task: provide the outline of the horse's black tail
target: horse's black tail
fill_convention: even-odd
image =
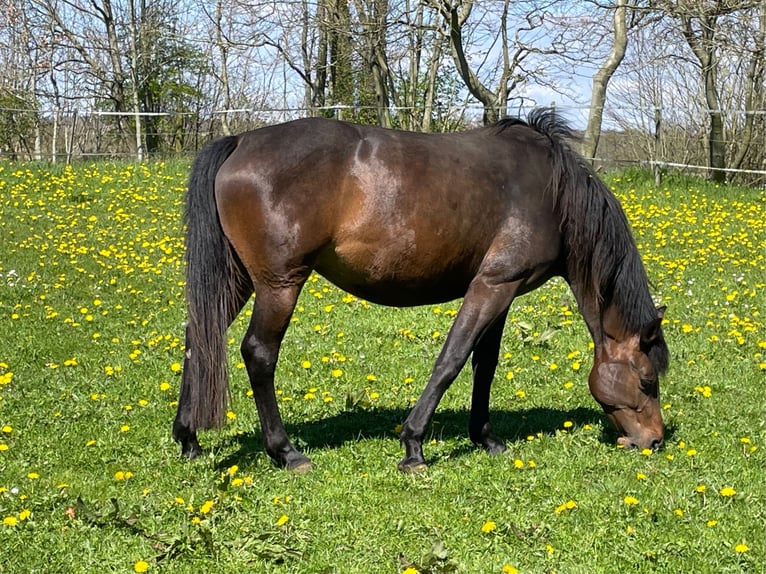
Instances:
[[[233,315],[241,275],[239,263],[221,227],[216,206],[214,186],[216,175],[220,167],[237,146],[237,137],[229,136],[211,142],[199,153],[192,166],[185,198],[186,250],[186,295],[188,318],[186,337],[186,359],[184,365],[182,396],[188,402],[191,430],[220,427],[224,420],[229,401],[228,384],[226,332]]]

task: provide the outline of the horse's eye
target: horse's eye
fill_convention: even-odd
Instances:
[[[656,393],[657,387],[657,381],[652,379],[640,378],[640,388],[643,393],[653,395]]]

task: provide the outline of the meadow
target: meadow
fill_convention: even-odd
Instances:
[[[230,330],[232,408],[223,431],[201,433],[205,454],[194,462],[184,461],[170,435],[183,357],[184,305],[182,211],[188,163],[97,163],[62,167],[0,162],[0,572],[219,572],[466,573],[761,572],[766,562],[766,476],[764,415],[766,362],[764,233],[766,213],[763,190],[714,186],[700,180],[670,176],[657,189],[641,171],[605,175],[627,212],[658,303],[669,306],[663,327],[673,358],[659,397],[667,426],[666,447],[658,452],[621,450],[586,386],[593,347],[567,286],[558,280],[516,301],[508,318],[492,400],[494,430],[508,441],[509,452],[495,458],[473,448],[466,434],[471,379],[464,371],[442,401],[426,442],[427,472],[413,476],[400,473],[397,429],[419,394],[460,303],[411,309],[384,309],[353,298],[314,275],[303,292],[284,343],[277,374],[278,395],[289,434],[314,461],[314,471],[299,476],[275,467],[261,448],[257,417],[238,349],[250,311],[243,312]]]

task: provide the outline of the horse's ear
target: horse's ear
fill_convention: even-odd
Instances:
[[[645,347],[649,345],[659,337],[661,333],[661,325],[665,315],[666,306],[657,308],[657,318],[643,326],[641,330],[641,344]]]

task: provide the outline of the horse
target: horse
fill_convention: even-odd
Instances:
[[[313,463],[289,441],[275,397],[274,378],[280,347],[301,289],[314,270],[347,293],[377,304],[392,306],[428,305],[463,299],[422,394],[401,426],[400,441],[406,453],[397,468],[413,473],[427,468],[422,445],[429,422],[445,392],[471,356],[473,383],[468,429],[470,441],[496,455],[508,448],[490,426],[489,400],[506,318],[512,301],[558,275],[567,281],[594,343],[593,366],[588,379],[590,391],[618,432],[618,445],[655,450],[663,444],[664,430],[659,401],[659,377],[668,367],[669,352],[661,330],[665,307],[655,308],[649,289],[649,282],[626,217],[617,199],[584,159],[571,148],[573,131],[555,111],[538,107],[525,120],[510,117],[488,126],[445,135],[406,132],[321,118],[301,119],[218,139],[206,145],[193,162],[185,197],[187,322],[184,364],[173,434],[186,458],[201,454],[197,430],[222,427],[228,403],[226,330],[255,291],[253,312],[240,348],[258,412],[265,450],[277,465],[298,472],[308,471]]]

